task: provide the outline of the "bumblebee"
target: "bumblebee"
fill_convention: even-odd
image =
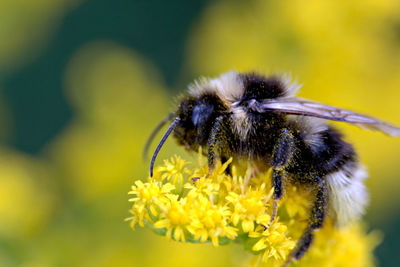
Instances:
[[[144,150],[145,155],[152,140],[163,125],[172,120],[172,122],[153,154],[150,166],[150,173],[152,177],[154,163],[159,151],[168,137],[172,133],[177,142],[188,150],[197,151],[201,146],[206,153],[210,172],[215,168],[218,158],[223,161],[231,157],[235,160],[244,160],[253,162],[258,166],[272,169],[272,178],[274,209],[271,221],[276,217],[277,201],[283,197],[285,184],[290,183],[307,187],[313,192],[313,202],[309,215],[308,225],[289,256],[288,264],[292,259],[299,260],[309,248],[314,238],[314,231],[322,227],[327,216],[331,216],[338,228],[363,215],[369,197],[363,182],[367,175],[365,168],[359,162],[355,151],[352,145],[344,141],[341,133],[329,124],[327,120],[346,122],[374,130],[378,130],[394,137],[400,136],[400,129],[384,122],[364,115],[295,97],[296,92],[300,87],[283,76],[265,76],[254,73],[244,73],[230,72],[213,79],[202,78],[190,85],[188,93],[179,100],[177,112],[167,116],[152,133]]]

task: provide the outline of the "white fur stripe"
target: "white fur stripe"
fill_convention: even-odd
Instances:
[[[336,221],[336,226],[341,227],[346,225],[352,221],[358,219],[364,214],[366,205],[369,203],[369,197],[365,186],[363,182],[367,175],[366,168],[360,164],[355,167],[345,167],[341,170],[327,176],[326,178],[330,192],[329,206],[333,216]]]

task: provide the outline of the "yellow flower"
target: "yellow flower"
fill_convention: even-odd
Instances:
[[[173,184],[178,184],[176,183],[182,184],[183,181],[183,177],[185,173],[189,173],[189,169],[183,167],[189,163],[187,162],[180,157],[176,156],[170,159],[172,161],[164,160],[164,166],[162,166],[158,167],[156,171],[161,172],[160,180],[166,180],[172,183]]]
[[[310,192],[305,192],[301,191],[298,187],[294,186],[288,186],[286,189],[287,194],[291,196],[291,197],[287,199],[285,207],[288,214],[291,218],[298,216],[302,218],[306,217],[311,207],[310,202],[311,204],[311,201]]]
[[[219,243],[219,238],[226,237],[230,239],[234,239],[237,235],[237,229],[233,227],[229,226],[230,216],[230,210],[225,206],[221,206],[213,204],[211,200],[200,194],[197,198],[192,204],[198,206],[193,211],[191,218],[193,218],[189,230],[195,240],[198,240],[203,243],[210,239],[211,239],[213,245],[218,247]]]
[[[291,250],[295,247],[295,242],[287,237],[287,226],[275,221],[270,227],[266,228],[262,226],[257,227],[256,231],[250,233],[248,237],[257,238],[261,238],[254,245],[251,250],[258,251],[264,250],[262,258],[263,262],[268,262],[269,259],[272,258],[277,261],[283,262],[286,260],[287,256]]]
[[[211,196],[211,197],[218,194],[220,187],[220,185],[214,182],[212,178],[208,178],[204,177],[200,179],[199,177],[194,177],[191,182],[185,184],[185,189],[189,189],[190,190],[187,194],[189,198],[193,198],[197,197],[198,194],[204,194],[207,196]]]
[[[375,266],[374,262],[373,251],[376,246],[380,243],[382,238],[380,233],[376,231],[366,234],[364,225],[354,224],[339,230],[334,228],[334,227],[331,223],[327,223],[324,228],[317,232],[314,244],[301,261],[296,264],[301,267],[314,266],[320,266],[324,267],[335,266],[346,266],[369,267]]]
[[[239,194],[235,192],[230,192],[226,199],[230,203],[233,205],[232,223],[236,226],[241,221],[242,228],[244,232],[253,232],[255,223],[266,225],[270,222],[270,216],[266,214],[267,210],[267,204],[272,194],[266,194],[265,184],[262,184],[259,188],[255,189],[250,188],[243,193]]]
[[[129,199],[130,202],[134,202],[133,206],[130,212],[133,216],[126,220],[131,220],[131,225],[134,229],[135,224],[139,223],[140,226],[144,227],[144,220],[152,221],[151,216],[157,216],[159,212],[158,211],[159,204],[168,201],[168,193],[175,189],[175,186],[169,183],[165,184],[152,180],[147,183],[143,183],[142,181],[138,180],[132,188],[132,190],[128,193],[136,196]]]
[[[170,200],[161,207],[162,211],[160,218],[157,222],[154,223],[154,228],[167,228],[166,236],[169,240],[173,236],[174,240],[185,242],[185,230],[189,225],[191,221],[188,213],[186,209],[187,208],[186,203],[186,199],[182,199],[178,200],[177,196],[173,195],[169,195],[168,198]]]
[[[171,239],[182,242],[205,243],[212,243],[215,247],[232,242],[242,243],[244,247],[256,255],[254,258],[258,266],[280,266],[286,262],[289,254],[295,247],[307,224],[311,198],[309,194],[294,186],[288,186],[284,198],[278,202],[279,208],[275,220],[271,223],[273,189],[271,185],[271,171],[259,172],[248,163],[247,168],[241,165],[233,164],[231,159],[224,163],[218,162],[213,172],[209,175],[207,165],[201,155],[196,166],[184,167],[189,163],[176,156],[170,160],[165,160],[163,166],[157,168],[154,177],[149,177],[147,182],[136,181],[130,193],[135,196],[129,200],[133,202],[130,212],[134,215],[128,219],[133,229],[138,223],[141,227],[148,226],[157,233]],[[373,264],[372,250],[379,243],[376,234],[367,236],[358,224],[346,229],[337,230],[328,219],[321,231],[316,231],[315,242],[301,260],[295,264],[299,266],[353,266],[352,262],[345,259],[352,258],[357,259],[361,266],[368,266]],[[227,175],[225,170],[230,166],[232,175]],[[175,190],[176,184],[180,186],[185,185],[179,190]]]

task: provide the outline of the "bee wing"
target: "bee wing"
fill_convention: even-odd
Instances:
[[[283,98],[281,99],[266,99],[259,102],[254,102],[249,104],[249,108],[253,108],[256,112],[265,112],[269,111],[286,114],[290,114],[308,116],[316,117],[330,120],[339,121],[355,124],[361,127],[373,130],[377,130],[385,133],[393,137],[397,137],[400,136],[400,128],[368,116],[350,111],[322,104],[299,98]]]

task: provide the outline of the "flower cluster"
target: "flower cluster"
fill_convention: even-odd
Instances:
[[[306,226],[310,197],[307,193],[293,186],[289,186],[286,191],[287,197],[279,202],[278,216],[271,221],[273,205],[270,171],[257,173],[251,165],[243,167],[233,164],[231,159],[223,163],[219,162],[211,175],[200,152],[198,164],[192,168],[188,168],[189,163],[178,156],[164,161],[164,165],[156,168],[153,177],[149,177],[147,182],[136,181],[129,194],[134,196],[129,200],[133,203],[130,213],[133,215],[127,219],[133,229],[138,225],[142,227],[147,226],[166,238],[182,242],[204,243],[208,242],[216,246],[233,242],[242,243],[244,247],[256,255],[255,262],[265,264],[269,266],[280,266],[285,262],[290,252],[295,246],[297,240]],[[362,228],[357,225],[354,231],[349,229],[342,231],[337,230],[329,224],[317,233],[317,245],[310,249],[314,259],[320,259],[319,255],[330,254],[333,258],[336,254],[353,253],[354,257],[367,255],[371,258],[371,252],[377,243],[374,237],[364,237]],[[338,240],[350,237],[353,243],[352,247],[340,244]],[[230,164],[231,175],[227,174],[226,170]],[[360,242],[366,243],[361,247]],[[369,259],[364,262],[373,262]]]

